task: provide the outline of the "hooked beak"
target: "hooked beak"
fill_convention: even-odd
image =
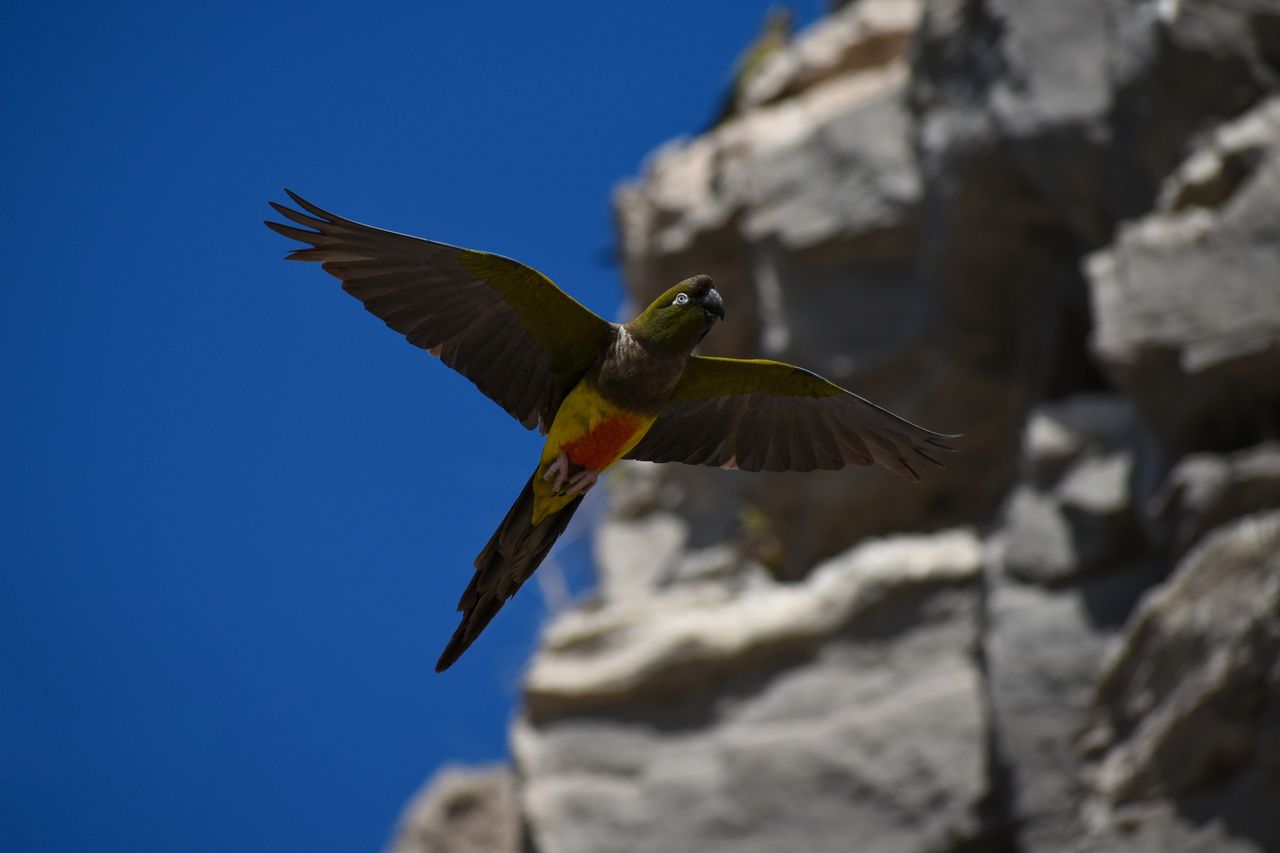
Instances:
[[[710,288],[701,301],[701,305],[704,311],[709,315],[713,315],[722,321],[724,320],[725,316],[723,299],[715,288]]]

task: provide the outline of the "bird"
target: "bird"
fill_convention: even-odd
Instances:
[[[768,61],[788,46],[791,40],[794,27],[793,16],[789,7],[775,6],[769,9],[760,33],[736,58],[732,67],[730,83],[718,109],[707,130],[715,129],[743,111],[742,100],[749,84],[757,77]]]
[[[386,325],[463,375],[524,426],[546,435],[537,466],[501,523],[474,561],[474,572],[457,606],[463,617],[435,665],[438,673],[454,664],[541,563],[601,473],[621,459],[684,463],[750,471],[809,471],[877,464],[907,479],[919,480],[915,466],[924,461],[942,467],[935,451],[949,451],[956,436],[926,430],[801,367],[772,360],[713,357],[693,353],[714,325],[725,318],[725,303],[708,275],[695,274],[671,286],[628,323],[609,322],[590,311],[536,270],[509,258],[376,228],[334,215],[285,189],[297,209],[271,200],[271,208],[293,224],[264,220],[268,228],[303,245],[287,253],[286,259],[316,262]]]

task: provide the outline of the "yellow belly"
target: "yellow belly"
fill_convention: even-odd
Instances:
[[[622,457],[636,445],[655,421],[655,417],[634,413],[610,404],[592,387],[581,381],[566,397],[559,409],[548,434],[534,481],[534,525],[576,499],[576,494],[554,495],[552,483],[543,479],[547,469],[563,452],[577,468],[602,471]]]

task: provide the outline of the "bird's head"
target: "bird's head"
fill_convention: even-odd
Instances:
[[[631,333],[650,343],[671,351],[690,350],[699,343],[716,321],[724,319],[724,303],[708,275],[695,275],[672,287],[656,298],[628,327]]]

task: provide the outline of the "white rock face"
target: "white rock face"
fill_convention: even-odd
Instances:
[[[412,800],[403,813],[388,853],[520,853],[520,818],[516,796],[516,784],[511,769],[502,765],[486,768],[445,767]]]
[[[816,88],[819,84],[835,78],[846,77],[865,69],[881,67],[902,55],[918,25],[923,9],[920,0],[864,0],[797,36],[791,48],[774,57],[746,87],[742,103],[749,107],[760,107],[792,94]]]
[[[633,303],[642,304],[690,273],[709,273],[728,303],[728,318],[705,343],[709,354],[777,357],[812,368],[921,423],[943,431],[963,432],[978,455],[957,456],[919,487],[881,473],[858,470],[801,477],[763,475],[745,479],[716,477],[704,486],[719,499],[728,487],[766,516],[788,547],[782,552],[780,575],[794,578],[866,535],[968,522],[999,501],[1000,474],[1009,475],[1016,455],[1017,406],[1008,387],[998,387],[970,369],[969,362],[939,351],[949,335],[936,329],[937,298],[919,272],[920,207],[925,189],[912,139],[907,34],[919,19],[919,4],[885,0],[855,4],[803,35],[773,63],[788,97],[759,107],[703,136],[663,146],[646,162],[641,179],[622,186],[615,199],[625,270]],[[706,476],[682,471],[663,472],[691,502],[700,503]],[[985,455],[981,471],[968,469]]]
[[[1088,394],[1070,397],[1032,410],[1023,443],[1025,480],[1014,488],[1004,508],[1001,530],[992,540],[991,562],[998,571],[1035,584],[1058,585],[1123,563],[1147,548],[1142,526],[1142,496],[1153,487],[1148,481],[1152,450],[1132,404],[1117,395]]]
[[[1269,420],[1259,422],[1256,412],[1270,412],[1273,426],[1280,411],[1280,239],[1280,112],[1280,97],[1267,102],[1217,132],[1197,148],[1165,185],[1157,211],[1124,227],[1115,246],[1090,258],[1088,266],[1097,325],[1093,348],[1122,385],[1134,395],[1167,444],[1176,449],[1214,448],[1264,436]]]
[[[767,851],[793,845],[813,851],[932,849],[977,833],[976,810],[985,790],[984,716],[978,671],[971,653],[978,636],[980,543],[970,531],[953,531],[926,537],[900,537],[867,543],[818,567],[802,584],[782,585],[763,580],[731,594],[694,584],[628,600],[607,600],[594,610],[566,614],[551,627],[527,677],[525,715],[513,736],[516,759],[523,782],[523,803],[538,849],[550,851]]]
[[[803,33],[750,83],[753,108],[703,136],[663,145],[616,198],[628,293],[637,304],[694,272],[714,276],[730,317],[707,341],[714,355],[773,356],[806,365],[927,426],[966,434],[946,468],[913,485],[876,470],[773,476],[637,462],[610,474],[610,510],[597,531],[598,594],[554,621],[529,669],[512,751],[524,845],[533,851],[884,851],[1070,853],[1280,851],[1280,613],[1277,323],[1280,319],[1280,147],[1275,136],[1280,68],[1280,4],[1095,0],[862,0]]]
[[[1153,502],[1152,509],[1170,529],[1166,532],[1179,556],[1195,545],[1214,529],[1234,519],[1280,505],[1280,443],[1271,442],[1224,456],[1212,454],[1194,454],[1181,460],[1171,472],[1166,483]]]
[[[1246,517],[1221,528],[1188,554],[1168,583],[1151,593],[1142,603],[1120,643],[1105,662],[1090,714],[1091,726],[1082,739],[1096,759],[1088,778],[1093,792],[1090,813],[1099,834],[1123,832],[1126,810],[1169,800],[1190,813],[1207,810],[1219,813],[1226,828],[1242,829],[1265,850],[1280,847],[1280,822],[1275,821],[1274,808],[1280,789],[1280,635],[1280,510]]]

